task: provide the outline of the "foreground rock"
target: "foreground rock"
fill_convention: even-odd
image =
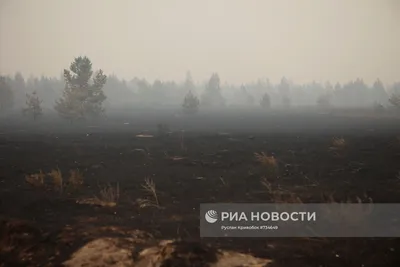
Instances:
[[[97,267],[172,267],[176,266],[183,267],[207,267],[261,267],[268,266],[271,260],[256,258],[250,255],[229,251],[219,250],[215,248],[204,245],[197,242],[177,241],[170,240],[162,241],[157,245],[143,249],[138,253],[133,252],[139,250],[133,246],[129,239],[115,238],[102,238],[90,242],[73,254],[70,260],[64,262],[64,267],[82,267],[84,266]]]

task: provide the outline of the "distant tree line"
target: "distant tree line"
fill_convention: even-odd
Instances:
[[[86,57],[79,57],[74,59],[69,68],[64,70],[62,77],[55,78],[43,77],[24,77],[18,72],[13,77],[7,76],[0,76],[0,110],[15,109],[23,108],[24,112],[32,113],[35,119],[42,114],[42,110],[55,110],[64,118],[72,120],[98,116],[104,113],[105,109],[114,107],[165,106],[181,106],[185,112],[194,113],[201,107],[223,107],[228,105],[245,106],[257,106],[265,108],[276,107],[287,108],[293,106],[350,107],[395,106],[400,107],[400,83],[395,83],[386,87],[378,78],[372,85],[367,85],[361,78],[343,84],[337,83],[333,85],[329,82],[323,83],[313,82],[306,84],[296,84],[284,77],[276,84],[272,84],[268,79],[237,86],[226,83],[222,84],[219,75],[214,72],[204,84],[195,84],[189,71],[183,82],[157,80],[150,82],[145,79],[135,78],[129,81],[119,78],[115,75],[106,75],[100,70],[94,73],[91,61]]]

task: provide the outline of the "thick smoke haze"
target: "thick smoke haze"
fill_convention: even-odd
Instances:
[[[0,74],[7,75],[20,71],[25,77],[42,75],[59,77],[63,69],[68,67],[73,58],[80,55],[88,56],[92,60],[95,69],[102,68],[106,74],[115,73],[119,77],[129,80],[136,76],[151,81],[156,79],[184,81],[186,72],[190,70],[195,81],[205,81],[214,72],[218,72],[222,83],[239,84],[267,77],[276,84],[284,76],[298,83],[317,81],[345,82],[359,78],[370,84],[379,77],[384,83],[395,83],[399,78],[400,58],[399,4],[393,0],[253,0],[249,1],[233,0],[212,0],[196,1],[182,0],[156,1],[120,0],[116,1],[102,0],[73,0],[65,1],[43,0],[2,0],[0,6]]]

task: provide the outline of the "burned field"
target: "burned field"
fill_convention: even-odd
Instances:
[[[44,119],[32,125],[14,122],[3,122],[0,137],[0,266],[60,266],[64,261],[75,267],[84,262],[75,252],[87,243],[92,242],[84,254],[93,253],[91,266],[103,256],[105,266],[115,266],[123,261],[126,266],[151,266],[135,258],[142,249],[157,245],[160,240],[187,240],[187,245],[177,245],[174,249],[183,255],[199,242],[221,249],[243,253],[272,261],[269,266],[398,266],[400,262],[400,239],[334,238],[199,238],[199,204],[209,202],[288,202],[317,203],[333,201],[338,202],[400,203],[400,123],[396,118],[311,116],[287,114],[266,117],[248,114],[241,115],[199,116],[189,120],[165,115],[133,116],[123,115],[92,125],[64,125]],[[201,254],[190,260],[200,262],[215,261],[213,250],[193,248]],[[168,266],[184,266],[182,261]],[[156,248],[144,254],[158,253]],[[227,261],[220,266],[234,266]]]

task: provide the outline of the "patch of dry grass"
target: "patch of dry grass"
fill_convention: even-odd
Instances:
[[[274,156],[268,156],[263,152],[259,153],[254,153],[254,155],[257,161],[261,163],[261,164],[271,168],[276,168],[277,166],[277,161]]]
[[[83,184],[84,180],[83,174],[78,170],[80,169],[75,169],[77,170],[70,170],[70,175],[68,181],[68,186],[72,189],[76,190],[80,188]]]
[[[45,185],[45,175],[41,169],[39,172],[39,173],[27,175],[25,177],[26,182],[36,187],[41,187]]]
[[[278,163],[275,157],[273,156],[268,156],[263,152],[259,153],[254,153],[254,156],[257,162],[261,163],[261,165],[265,167],[267,173],[265,174],[269,177],[276,177],[278,174]]]
[[[272,203],[281,203],[281,204],[285,203],[298,204],[302,204],[303,202],[300,197],[295,194],[295,193],[280,189],[281,188],[275,188],[272,183],[268,181],[269,180],[265,177],[264,176],[261,180],[261,184],[266,190],[266,191],[269,196]]]
[[[60,191],[62,194],[64,185],[63,178],[62,174],[59,168],[55,169],[54,169],[49,173],[48,174],[52,179],[54,185],[54,189]]]
[[[145,178],[145,182],[142,185],[143,190],[147,192],[147,193],[151,195],[152,199],[138,199],[138,203],[141,208],[152,206],[153,207],[161,208],[160,205],[158,198],[156,187],[156,185],[153,180],[149,178]]]
[[[84,178],[82,173],[78,169],[74,170],[70,170],[70,175],[66,184],[62,173],[60,169],[58,168],[54,169],[47,173],[44,173],[41,169],[39,173],[27,175],[25,177],[26,182],[36,187],[42,187],[46,186],[46,177],[50,177],[51,184],[54,190],[58,191],[63,194],[65,187],[70,188],[75,190],[82,186],[84,182]]]
[[[344,148],[348,145],[347,144],[346,140],[342,137],[334,137],[332,140],[330,148],[332,150],[339,150]]]
[[[105,206],[116,206],[119,200],[120,196],[120,192],[119,183],[117,183],[115,187],[114,187],[109,184],[105,186],[100,187],[99,195],[95,197],[95,198],[100,205]]]

